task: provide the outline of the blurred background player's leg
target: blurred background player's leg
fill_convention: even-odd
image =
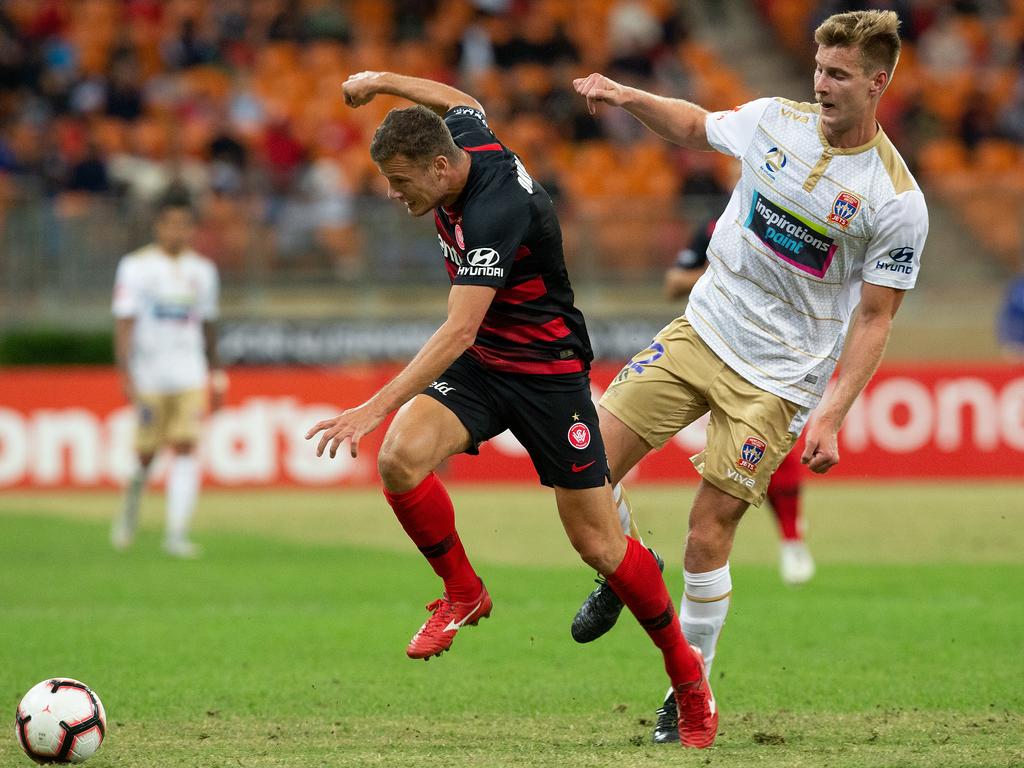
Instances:
[[[201,469],[196,451],[200,429],[207,405],[207,392],[203,389],[183,391],[167,398],[171,404],[168,420],[168,438],[174,448],[174,454],[167,478],[166,495],[166,527],[163,548],[168,555],[184,558],[193,558],[199,555],[199,549],[189,538],[191,524],[200,489]]]
[[[200,469],[194,446],[188,445],[175,446],[175,453],[168,473],[166,495],[166,532],[163,546],[166,553],[176,557],[193,558],[199,556],[199,549],[189,538],[189,531],[200,488]]]
[[[153,454],[141,455],[137,456],[137,464],[126,485],[119,515],[115,518],[111,531],[111,545],[118,550],[126,550],[134,541],[138,523],[139,511],[142,493],[145,487],[153,457]]]
[[[123,551],[132,545],[137,531],[142,494],[145,489],[154,456],[163,443],[166,431],[167,416],[164,400],[159,395],[137,394],[135,396],[135,411],[136,419],[134,445],[136,454],[136,466],[126,485],[120,511],[113,523],[111,531],[111,544],[115,549]]]
[[[789,585],[798,585],[808,582],[815,574],[815,564],[803,537],[805,525],[801,516],[802,468],[799,459],[799,451],[794,449],[783,460],[771,478],[767,491],[767,498],[776,517],[780,535],[780,574],[783,582]]]

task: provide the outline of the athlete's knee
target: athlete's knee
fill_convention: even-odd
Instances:
[[[713,517],[707,517],[692,521],[687,536],[685,554],[685,566],[687,570],[693,570],[693,566],[699,564],[700,571],[710,568],[709,564],[727,560],[735,532],[735,525],[723,524],[720,520]]]
[[[423,461],[418,461],[415,452],[404,446],[386,442],[382,447],[378,455],[377,465],[383,484],[389,491],[399,493],[414,489],[427,476],[432,468],[423,466]]]
[[[622,559],[624,552],[624,540],[620,537],[616,537],[594,529],[569,534],[571,543],[586,564],[603,575],[607,575],[615,571]]]

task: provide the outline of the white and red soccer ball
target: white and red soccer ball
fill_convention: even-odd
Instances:
[[[28,756],[39,763],[82,763],[99,749],[106,733],[106,717],[104,708],[98,696],[85,684],[71,678],[52,678],[37,684],[26,693],[18,707],[16,719],[16,734],[20,744]]]

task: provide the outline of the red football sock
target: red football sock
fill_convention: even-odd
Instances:
[[[663,654],[665,667],[673,686],[691,682],[701,676],[697,657],[685,640],[672,602],[654,557],[640,542],[631,537],[627,537],[627,548],[625,556],[615,572],[606,577],[608,583],[631,611]]]
[[[470,602],[480,593],[481,581],[471,566],[455,527],[455,518],[453,505],[446,490],[436,474],[430,473],[415,489],[402,493],[392,493],[384,488],[384,494],[406,532],[427,559],[437,575],[442,578],[449,598],[455,602]]]
[[[802,539],[799,525],[801,478],[802,470],[798,456],[798,452],[794,450],[787,455],[771,478],[767,491],[767,497],[777,520],[782,538],[786,541],[794,541]]]

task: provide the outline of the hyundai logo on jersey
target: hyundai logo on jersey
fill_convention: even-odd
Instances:
[[[493,248],[478,248],[470,251],[465,255],[468,265],[460,266],[457,274],[461,276],[476,277],[493,277],[504,278],[505,273],[504,268],[495,266],[500,260],[500,254]]]
[[[755,190],[749,215],[745,225],[753,233],[779,258],[797,268],[820,279],[825,275],[837,249],[835,241],[828,237],[824,227],[812,223],[764,198],[760,193]]]
[[[908,263],[913,260],[914,252],[913,247],[907,246],[900,247],[890,250],[888,254],[893,261],[899,263]]]
[[[828,221],[838,225],[845,230],[849,225],[852,220],[858,213],[860,205],[860,199],[855,195],[846,191],[841,191],[833,201],[832,210],[828,217]]]
[[[499,259],[499,254],[494,248],[478,248],[472,250],[467,253],[466,257],[470,265],[476,267],[491,267],[498,263]]]
[[[909,275],[913,273],[913,266],[914,248],[909,246],[900,247],[892,249],[888,253],[889,260],[879,259],[875,264],[876,269],[889,272]]]

